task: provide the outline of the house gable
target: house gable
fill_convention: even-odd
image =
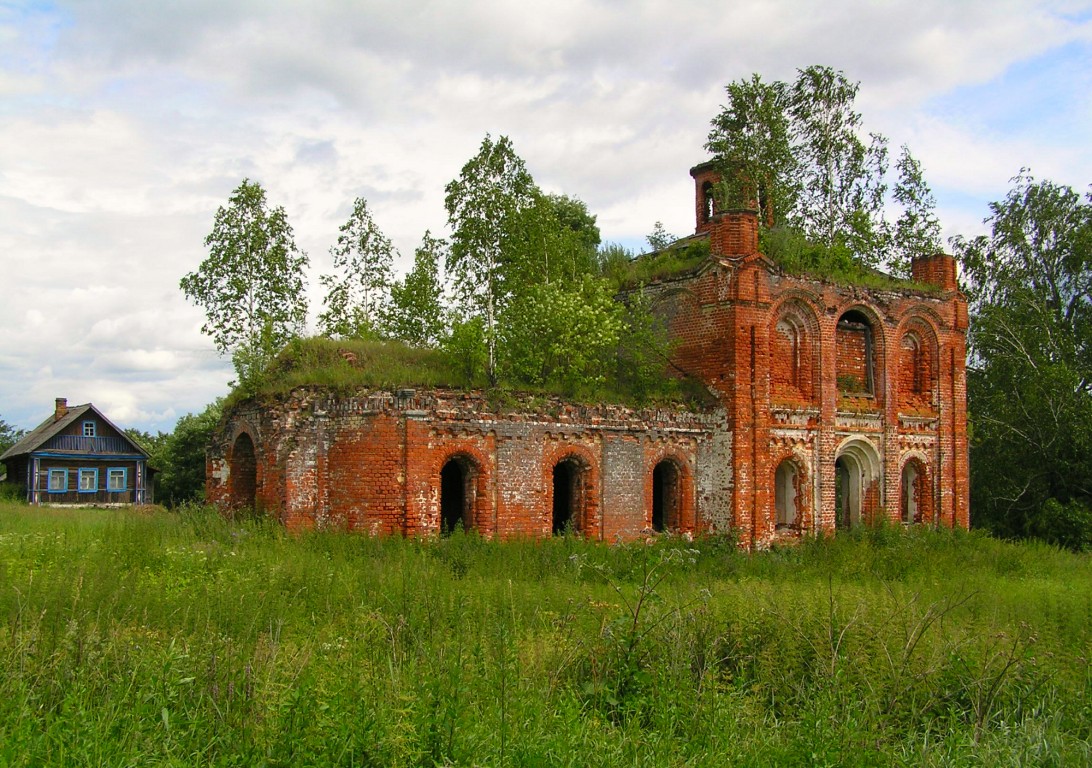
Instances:
[[[58,397],[53,415],[29,433],[0,457],[8,468],[8,482],[22,484],[27,502],[37,504],[76,504],[99,505],[140,504],[151,502],[151,476],[154,471],[148,465],[149,454],[90,403],[69,407],[65,399]]]

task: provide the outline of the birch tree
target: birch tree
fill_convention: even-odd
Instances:
[[[452,237],[446,265],[458,295],[471,311],[482,318],[487,374],[492,385],[497,382],[497,325],[499,314],[506,304],[509,292],[506,275],[520,272],[516,263],[527,256],[512,240],[513,225],[522,211],[533,204],[536,190],[532,179],[522,159],[517,156],[509,139],[503,136],[494,142],[487,133],[477,154],[464,165],[459,176],[445,187],[445,203]]]
[[[284,344],[301,333],[306,320],[307,304],[304,289],[304,270],[308,263],[307,255],[296,247],[292,228],[283,207],[269,208],[265,191],[259,183],[244,179],[231,195],[227,206],[219,207],[214,218],[213,229],[203,242],[210,252],[197,270],[181,278],[180,286],[187,298],[205,310],[206,318],[202,331],[211,337],[221,355],[230,353],[241,385],[249,385]]]
[[[328,289],[324,301],[325,309],[318,317],[320,332],[333,337],[359,337],[371,335],[378,325],[391,281],[391,271],[395,250],[390,240],[380,230],[373,220],[366,199],[357,197],[349,220],[341,226],[337,244],[330,249],[336,273],[321,276],[320,281]]]

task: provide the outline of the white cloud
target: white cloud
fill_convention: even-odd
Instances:
[[[868,126],[912,147],[937,191],[947,232],[980,230],[987,202],[1005,194],[1009,177],[1023,164],[1081,187],[1092,175],[1087,154],[1092,3],[1025,0],[932,0],[866,4],[837,0],[819,6],[802,0],[752,0],[716,10],[705,0],[563,0],[534,7],[506,0],[412,3],[263,0],[200,0],[183,4],[112,0],[90,4],[64,0],[40,7],[0,7],[0,250],[8,323],[0,337],[0,417],[28,427],[43,418],[55,396],[98,403],[118,422],[169,429],[164,420],[200,408],[224,391],[232,370],[199,332],[203,314],[183,299],[177,281],[200,263],[213,214],[244,176],[263,182],[272,204],[285,206],[301,247],[311,256],[311,310],[320,308],[316,276],[330,268],[328,250],[357,195],[367,197],[376,219],[409,261],[425,229],[444,234],[443,190],[487,133],[508,134],[543,188],[579,196],[597,216],[605,240],[641,242],[657,219],[678,235],[693,230],[689,167],[703,159],[708,120],[718,110],[724,84],[758,70],[767,79],[792,79],[796,68],[822,62],[863,81],[859,102]]]

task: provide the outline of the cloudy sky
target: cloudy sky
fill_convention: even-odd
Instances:
[[[356,0],[161,0],[0,2],[0,419],[28,429],[49,415],[54,397],[95,404],[121,425],[169,432],[178,418],[225,394],[233,372],[199,330],[204,316],[179,292],[178,280],[201,262],[215,211],[245,176],[263,183],[273,205],[283,205],[311,262],[312,318],[319,307],[318,276],[330,270],[329,248],[359,195],[408,262],[425,229],[446,235],[443,190],[488,133],[509,136],[541,188],[582,198],[597,217],[604,239],[638,247],[657,220],[675,235],[693,231],[690,167],[706,158],[702,145],[727,83],[758,71],[766,79],[793,79],[797,67],[831,65],[861,83],[858,105],[867,129],[887,134],[893,149],[906,142],[925,167],[947,235],[981,233],[989,202],[1003,197],[1019,168],[1084,190],[1092,178],[1092,0],[727,0],[380,1]]]

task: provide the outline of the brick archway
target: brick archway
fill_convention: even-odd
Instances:
[[[848,438],[838,449],[835,456],[835,529],[843,529],[869,522],[882,505],[882,464],[879,453],[873,444],[864,438]]]
[[[773,313],[769,334],[769,350],[771,397],[789,402],[812,403],[818,398],[820,357],[819,350],[820,332],[816,314],[813,308],[801,298],[793,296],[781,303]]]
[[[884,388],[885,353],[883,324],[878,314],[869,307],[861,304],[853,304],[842,309],[835,326],[835,364],[834,379],[838,392],[842,395],[871,398],[876,408],[881,406],[886,395]]]
[[[450,534],[459,528],[468,531],[476,528],[475,521],[478,469],[474,461],[464,454],[454,454],[444,463],[439,474],[440,502],[440,534]]]
[[[900,411],[910,412],[924,410],[935,411],[939,376],[939,350],[936,331],[930,323],[918,316],[910,318],[899,327],[898,334],[896,381],[897,401]]]
[[[429,532],[445,534],[450,533],[458,526],[467,531],[473,530],[487,535],[496,531],[489,488],[490,478],[489,465],[485,456],[472,445],[456,444],[449,447],[433,465],[430,484],[431,494]]]
[[[595,462],[589,452],[578,446],[568,445],[558,449],[546,463],[544,479],[548,498],[549,532],[553,535],[561,535],[570,532],[592,537],[599,535],[598,504],[598,480]]]
[[[673,450],[669,449],[654,454],[647,470],[646,498],[648,502],[645,524],[646,530],[684,534],[693,533],[695,528],[695,509],[692,470],[687,460]]]
[[[784,456],[776,463],[773,475],[774,500],[773,515],[773,529],[782,532],[798,532],[810,529],[812,524],[811,503],[811,487],[805,465],[795,454],[791,453]]]
[[[228,458],[229,472],[229,505],[233,510],[256,509],[257,478],[257,462],[254,441],[246,431],[237,434]]]

